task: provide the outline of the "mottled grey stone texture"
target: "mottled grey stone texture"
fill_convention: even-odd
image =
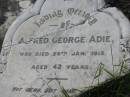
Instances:
[[[121,11],[114,7],[106,7],[104,0],[73,0],[69,1],[59,0],[38,0],[33,6],[30,2],[26,1],[20,2],[20,6],[23,7],[21,15],[12,23],[7,32],[3,44],[0,59],[0,94],[4,97],[56,97],[61,97],[61,91],[63,87],[65,88],[70,95],[80,94],[78,90],[82,91],[88,89],[101,83],[110,78],[110,73],[118,75],[123,75],[126,73],[120,71],[122,66],[129,68],[130,51],[129,47],[130,41],[130,25],[129,21]]]

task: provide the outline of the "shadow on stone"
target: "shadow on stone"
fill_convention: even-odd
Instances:
[[[79,97],[130,97],[130,73],[122,77],[116,79],[110,80],[112,81],[107,81],[107,82],[100,85],[81,94]]]

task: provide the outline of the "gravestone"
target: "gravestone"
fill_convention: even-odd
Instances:
[[[129,27],[130,25],[127,19],[118,9],[114,8],[104,8],[104,4],[103,0],[45,0],[38,0],[32,9],[26,12],[15,21],[10,28],[7,33],[4,41],[3,46],[1,53],[0,82],[0,94],[4,97],[61,97],[62,93],[61,91],[64,89],[72,96],[80,93],[80,91],[84,91],[105,81],[111,77],[110,73],[113,74],[118,74],[120,71],[123,62],[127,63],[129,67],[129,37],[130,31]]]

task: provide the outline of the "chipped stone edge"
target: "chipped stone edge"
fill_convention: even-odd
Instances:
[[[6,33],[3,43],[2,48],[0,55],[0,73],[3,73],[6,67],[7,62],[7,58],[10,52],[11,47],[12,43],[13,35],[14,37],[15,33],[20,26],[27,20],[32,17],[37,15],[40,14],[41,9],[46,0],[37,0],[33,7],[29,10],[25,12],[14,21]],[[4,53],[4,57],[3,55]]]

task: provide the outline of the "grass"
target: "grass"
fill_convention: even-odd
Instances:
[[[70,97],[66,90],[62,87],[61,89],[62,95],[62,97]]]
[[[106,82],[102,84],[87,91],[83,92],[78,96],[76,97],[130,97],[130,73],[126,74],[125,76],[119,77],[115,79],[106,81]],[[63,93],[62,97],[70,97],[69,95],[63,87],[62,91],[62,95]]]
[[[95,79],[96,79],[100,77],[103,71],[104,71],[109,75],[110,75],[111,78],[105,82],[91,89],[84,92],[83,92],[78,96],[76,97],[130,97],[130,72],[128,68],[127,67],[126,63],[124,61],[120,64],[116,66],[120,66],[120,68],[118,72],[119,73],[114,73],[114,72],[112,73],[103,67],[105,66],[105,65],[101,63],[100,65],[99,63],[99,65],[96,72],[94,80]],[[63,88],[62,87],[61,91],[63,95],[62,97],[70,97],[66,90]],[[123,75],[125,76],[122,76]]]
[[[79,97],[130,97],[130,73],[126,74],[125,76],[119,77],[115,79],[111,80],[109,80],[106,82],[96,87],[94,87],[94,88],[87,91],[79,95]]]

